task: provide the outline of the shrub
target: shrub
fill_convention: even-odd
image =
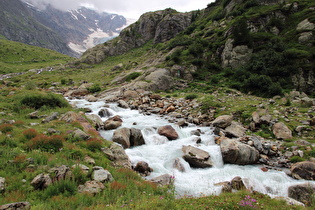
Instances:
[[[188,100],[192,100],[197,98],[199,96],[195,94],[189,94],[187,95],[186,95],[185,99]]]
[[[305,161],[305,159],[301,157],[297,156],[294,156],[290,158],[290,161],[293,163]]]
[[[99,84],[93,84],[91,87],[87,88],[88,92],[93,93],[95,93],[101,91],[101,88]]]
[[[91,138],[93,139],[90,139],[86,142],[87,146],[88,149],[92,151],[96,151],[101,149],[102,147],[103,141],[99,139],[95,138]]]
[[[67,101],[61,95],[57,95],[52,93],[43,94],[43,93],[36,92],[34,93],[28,93],[24,95],[20,101],[21,104],[29,107],[32,108],[38,109],[44,106],[51,108],[62,107],[68,107],[69,105]]]
[[[43,194],[43,198],[46,199],[62,194],[62,195],[67,197],[70,196],[75,195],[77,191],[77,187],[75,182],[70,180],[62,180],[57,182],[56,182],[48,187]]]
[[[38,149],[48,152],[57,152],[63,147],[63,143],[64,139],[61,136],[57,135],[49,136],[51,137],[41,134],[33,138],[26,144],[27,148],[31,150]]]
[[[137,78],[142,74],[139,72],[134,72],[132,73],[128,75],[127,74],[126,81],[128,82]]]
[[[23,134],[25,138],[29,140],[36,137],[38,134],[38,133],[35,129],[29,128],[31,129],[28,129],[24,131],[23,131],[22,135]]]
[[[0,131],[4,133],[8,133],[13,131],[13,126],[10,124],[5,124],[7,123],[0,125]]]

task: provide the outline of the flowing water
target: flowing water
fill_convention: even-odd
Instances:
[[[221,191],[221,187],[214,184],[226,181],[231,181],[234,177],[239,176],[243,179],[247,188],[269,195],[272,197],[279,196],[288,196],[288,187],[292,185],[308,182],[303,180],[301,181],[293,179],[281,171],[271,170],[267,172],[263,172],[260,165],[254,165],[242,166],[223,163],[219,145],[214,144],[214,138],[212,131],[209,127],[199,127],[192,125],[185,128],[181,128],[155,115],[146,116],[141,114],[136,110],[124,109],[120,108],[115,104],[107,104],[112,115],[119,115],[123,121],[122,127],[141,129],[146,144],[125,150],[134,166],[140,161],[146,161],[154,171],[146,178],[149,179],[165,174],[169,174],[175,177],[175,190],[178,196],[192,196],[196,197],[206,195],[214,194],[218,195]],[[214,164],[213,168],[201,169],[196,169],[190,168],[189,164],[182,159],[183,152],[181,151],[183,145],[192,145],[208,152]],[[175,128],[178,133],[180,138],[173,141],[168,141],[166,137],[161,136],[157,134],[157,128],[161,126],[170,124]],[[84,100],[72,100],[71,102],[76,104],[77,108],[89,107],[94,111],[90,114],[98,114],[99,110],[104,108],[104,102],[88,102]],[[185,166],[185,172],[181,172],[171,166],[175,158],[180,158],[181,163]],[[200,129],[202,132],[201,137],[201,144],[196,144],[195,140],[196,136],[190,134],[192,130]],[[114,131],[100,131],[100,133],[106,140],[111,140]],[[106,117],[101,119],[105,121]]]

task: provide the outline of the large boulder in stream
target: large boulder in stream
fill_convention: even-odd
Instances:
[[[191,167],[196,168],[203,168],[212,167],[213,165],[213,163],[210,158],[210,154],[207,152],[198,148],[194,147],[189,145],[190,146],[184,146],[183,145],[182,150],[184,153],[183,157],[185,161],[187,161]]]
[[[315,188],[315,184],[311,183],[307,183],[303,184],[300,184],[288,187],[288,195],[289,197],[301,202],[308,206],[312,205],[313,200],[314,202]]]
[[[116,129],[121,126],[123,121],[122,121],[120,117],[116,115],[116,116],[110,118],[104,122],[104,130],[112,130]]]
[[[299,162],[295,164],[291,167],[291,171],[292,177],[298,179],[315,180],[315,162],[305,161],[302,162]]]
[[[179,136],[175,129],[170,125],[166,125],[166,126],[159,127],[158,130],[158,134],[166,137],[170,140],[174,140],[178,139]]]
[[[141,130],[134,128],[120,128],[115,131],[112,138],[112,141],[120,144],[125,148],[123,149],[129,148],[133,146],[139,146],[145,144],[145,143]]]
[[[239,165],[254,164],[259,160],[259,153],[255,148],[248,145],[240,142],[240,141],[233,139],[229,139],[227,138],[222,141],[221,140],[220,146],[223,159],[224,163],[239,164]]]

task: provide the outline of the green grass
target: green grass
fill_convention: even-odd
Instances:
[[[36,69],[45,68],[49,66],[53,66],[66,63],[74,59],[73,58],[54,51],[43,48],[28,45],[17,42],[0,39],[0,74],[6,74],[10,73],[23,72],[27,71],[31,69]]]

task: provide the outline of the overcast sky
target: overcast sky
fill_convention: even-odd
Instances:
[[[160,10],[167,8],[171,8],[175,9],[180,12],[183,12],[206,8],[208,4],[216,0],[22,0],[38,6],[50,4],[59,9],[67,10],[70,9],[75,9],[81,6],[84,6],[97,9],[98,10],[121,15],[125,16],[127,18],[132,18],[139,19],[140,15],[146,12]]]

